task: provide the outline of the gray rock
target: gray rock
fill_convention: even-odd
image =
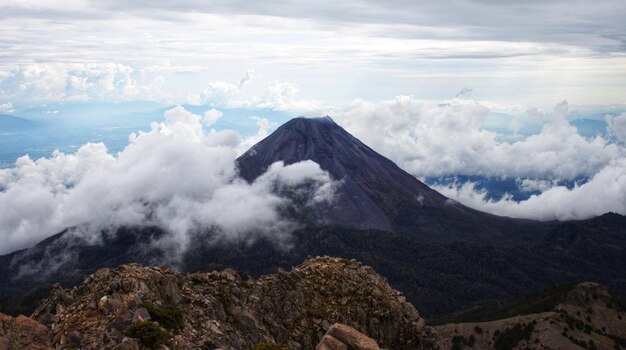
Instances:
[[[133,312],[132,323],[134,323],[151,320],[151,317],[149,313],[145,308],[142,307],[137,309]]]

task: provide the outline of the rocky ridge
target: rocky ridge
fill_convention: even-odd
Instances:
[[[438,348],[443,349],[617,349],[626,348],[626,310],[604,286],[589,281],[574,286],[554,309],[550,311],[485,322],[453,323],[435,327]]]
[[[146,267],[136,264],[123,265],[115,269],[102,269],[86,277],[80,286],[66,289],[56,285],[30,318],[24,316],[12,317],[0,314],[0,349],[106,349],[129,350],[154,349],[242,349],[265,350],[304,349],[311,350],[444,349],[626,349],[626,304],[604,286],[590,282],[554,288],[523,299],[535,313],[525,314],[519,302],[512,304],[519,316],[483,322],[451,323],[429,328],[412,305],[406,302],[403,295],[389,286],[385,279],[366,266],[353,260],[328,257],[315,257],[290,270],[263,276],[256,280],[243,278],[236,271],[228,269],[218,272],[182,274],[167,267]]]
[[[385,279],[366,266],[353,260],[328,257],[315,257],[290,270],[263,276],[256,280],[243,278],[231,269],[218,272],[182,274],[167,267],[145,267],[135,264],[123,265],[115,269],[102,269],[86,277],[81,285],[68,289],[55,286],[49,298],[45,299],[33,314],[34,319],[49,327],[52,347],[59,349],[142,349],[145,344],[129,335],[129,329],[159,324],[154,332],[167,334],[164,343],[175,349],[250,349],[261,343],[280,344],[289,349],[314,349],[333,323],[341,323],[350,326],[372,338],[383,348],[402,349],[421,349],[420,334],[424,334],[425,322],[401,293],[391,288]]]

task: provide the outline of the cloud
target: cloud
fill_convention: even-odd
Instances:
[[[375,102],[356,100],[344,111],[334,114],[335,118],[349,131],[376,150],[398,163],[402,168],[419,177],[454,175],[500,176],[538,179],[573,179],[593,175],[612,162],[625,157],[626,153],[624,148],[601,137],[585,138],[567,121],[568,103],[564,101],[556,106],[550,114],[551,120],[545,124],[539,133],[522,139],[510,142],[501,140],[501,135],[481,128],[491,110],[477,101],[455,99],[446,103],[438,104],[419,101],[406,96],[401,96],[389,101]]]
[[[255,123],[258,128],[257,133],[246,138],[242,140],[238,149],[240,154],[242,154],[264,138],[269,135],[269,130],[272,126],[272,123],[268,119],[260,117],[251,117],[251,119],[255,121]]]
[[[608,117],[606,118],[608,125],[608,130],[610,134],[617,138],[620,142],[626,143],[626,113],[623,113],[618,116],[614,117]]]
[[[208,85],[199,95],[192,98],[191,102],[195,104],[210,104],[216,106],[228,106],[230,102],[232,95],[240,90],[240,86],[235,84],[223,81],[211,81]]]
[[[239,85],[240,89],[244,87],[251,81],[255,78],[257,77],[254,69],[248,69],[246,72],[245,76],[239,81]]]
[[[253,70],[248,70],[245,76],[237,83],[222,81],[212,81],[208,85],[200,94],[194,95],[187,99],[188,102],[195,105],[208,104],[215,106],[230,108],[265,109],[270,109],[295,113],[305,113],[312,114],[322,109],[320,101],[303,99],[298,96],[299,90],[297,86],[291,83],[284,81],[274,80],[266,86],[261,96],[245,96],[244,91],[245,87],[255,76]]]
[[[114,100],[134,97],[142,100],[159,98],[182,104],[188,96],[200,96],[204,89],[208,99],[219,100],[224,87],[207,87],[209,81],[228,82],[239,89],[246,85],[246,96],[235,96],[240,100],[262,95],[261,88],[276,80],[293,82],[306,91],[307,99],[345,101],[360,97],[381,99],[410,92],[422,98],[439,99],[453,96],[459,81],[494,100],[546,106],[553,101],[549,93],[555,91],[580,103],[621,103],[625,92],[623,22],[625,8],[616,1],[604,1],[600,4],[529,4],[520,12],[518,4],[455,0],[455,5],[432,3],[411,4],[403,0],[384,5],[365,0],[346,3],[318,2],[306,4],[286,0],[277,6],[243,4],[237,1],[206,4],[192,0],[175,6],[137,0],[103,4],[91,1],[79,1],[69,6],[56,6],[44,1],[13,2],[0,5],[3,56],[0,60],[0,81],[15,69],[31,65],[120,65],[133,68],[129,79],[122,78],[126,73],[120,71],[115,91],[108,90],[105,83],[97,93],[93,75],[59,73],[31,81],[20,77],[8,79],[24,80],[26,89],[18,90],[20,83],[0,84],[0,97],[20,104],[45,97],[54,100],[98,98]],[[253,65],[258,70],[255,74],[238,75]],[[562,16],[560,9],[568,7],[568,16]],[[487,21],[480,19],[491,13]]]
[[[61,64],[43,64],[35,63],[16,66],[12,68],[4,70],[4,78],[0,79],[0,95],[9,98],[32,100],[57,101],[112,100],[150,99],[158,98],[163,78],[160,74],[146,73],[127,65],[112,63],[101,63],[79,64],[75,63]]]
[[[567,220],[584,219],[600,215],[609,212],[616,212],[626,216],[626,159],[620,159],[611,162],[594,175],[588,182],[570,189],[564,186],[539,186],[544,191],[539,194],[531,196],[528,200],[514,201],[510,196],[497,200],[488,200],[486,192],[477,190],[473,183],[468,183],[449,186],[435,186],[434,188],[443,194],[473,208],[503,216],[541,220]]]
[[[278,81],[273,81],[268,87],[263,100],[260,106],[266,106],[275,107],[284,106],[291,103],[295,98],[299,91],[297,87],[291,83]]]
[[[0,254],[27,247],[67,227],[79,227],[78,233],[88,238],[103,229],[124,226],[158,225],[168,232],[165,242],[170,247],[179,251],[186,249],[191,235],[211,230],[215,240],[226,241],[252,240],[261,237],[268,237],[278,242],[283,241],[297,225],[281,215],[281,208],[290,204],[289,199],[279,196],[276,191],[282,188],[297,188],[302,185],[312,190],[310,201],[327,200],[331,197],[333,185],[329,175],[311,161],[286,166],[281,163],[274,164],[266,173],[250,185],[238,177],[234,161],[246,139],[229,130],[204,132],[200,117],[179,106],[165,112],[165,122],[153,124],[150,131],[131,134],[129,145],[116,155],[111,155],[103,144],[85,144],[74,154],[55,153],[49,158],[32,160],[27,156],[19,158],[14,168],[0,170],[0,206],[7,209],[0,212],[0,238],[3,242]]]
[[[298,97],[299,91],[297,86],[288,82],[275,80],[268,85],[265,92],[260,100],[254,103],[257,108],[268,108],[287,111],[298,112],[310,112],[319,110],[321,105],[319,101],[301,99]]]
[[[203,123],[208,126],[212,125],[218,121],[223,115],[224,114],[220,111],[215,109],[209,109],[211,110],[205,112],[204,114]]]
[[[558,185],[558,181],[556,180],[548,181],[550,180],[530,179],[518,179],[518,185],[521,191],[526,192],[534,192],[536,191],[543,192],[549,189]]]
[[[247,107],[252,103],[245,100],[237,99],[237,96],[241,94],[249,83],[256,77],[254,69],[248,69],[245,74],[237,83],[233,83],[225,81],[211,81],[199,94],[191,96],[188,100],[190,103],[198,105],[203,104],[210,104],[214,106],[231,107]]]
[[[0,113],[11,113],[14,111],[13,106],[11,102],[6,102],[8,103],[4,103],[0,104]]]
[[[162,66],[134,67],[129,65],[110,63],[76,64],[42,64],[36,63],[7,68],[0,67],[0,98],[7,98],[29,101],[114,101],[153,100],[167,103],[178,102],[187,102],[194,105],[207,104],[218,107],[245,108],[267,108],[279,110],[302,111],[308,112],[319,109],[318,101],[304,100],[297,97],[299,90],[293,83],[275,80],[266,85],[261,97],[248,94],[246,90],[249,85],[257,76],[253,69],[248,69],[243,77],[237,81],[214,80],[209,82],[195,93],[187,94],[187,90],[171,93],[164,84],[167,74],[184,72],[188,69],[197,69],[197,67],[175,67],[167,63]],[[0,111],[12,109],[12,103],[1,104]]]
[[[313,23],[333,30],[346,27],[371,26],[378,31],[389,36],[426,36],[438,38],[468,38],[486,40],[502,40],[556,42],[594,48],[598,50],[621,50],[620,44],[624,26],[621,20],[626,12],[619,0],[608,0],[595,3],[558,1],[525,3],[523,9],[515,2],[456,0],[447,3],[427,2],[417,4],[403,0],[394,0],[383,3],[367,0],[342,2],[330,1],[319,1],[312,3],[291,0],[281,1],[279,6],[252,3],[243,0],[206,3],[202,1],[187,1],[175,5],[159,2],[149,2],[141,0],[125,1],[116,0],[103,3],[88,1],[81,1],[64,10],[60,10],[61,6],[52,6],[45,1],[35,1],[24,4],[18,1],[12,1],[5,7],[6,17],[41,16],[50,12],[60,18],[71,19],[81,16],[85,18],[96,18],[111,11],[133,14],[142,18],[160,19],[166,15],[172,20],[184,23],[187,14],[212,15],[234,17],[272,18],[284,21],[291,20],[301,23]],[[566,6],[568,15],[562,14]]]

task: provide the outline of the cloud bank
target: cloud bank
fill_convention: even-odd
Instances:
[[[567,101],[560,102],[547,116],[549,120],[537,134],[513,141],[502,140],[501,134],[486,130],[482,127],[491,109],[473,100],[454,99],[445,103],[429,103],[402,96],[389,101],[375,102],[356,100],[346,111],[336,114],[335,118],[349,131],[374,149],[395,161],[400,167],[419,178],[458,175],[510,178],[516,179],[522,191],[544,191],[521,202],[514,201],[510,195],[498,200],[489,200],[486,192],[478,190],[475,183],[456,183],[449,186],[435,186],[436,190],[468,206],[499,215],[542,220],[558,220],[584,219],[611,211],[626,214],[626,149],[623,142],[626,115],[607,116],[610,132],[617,142],[599,136],[584,138],[567,120],[569,109]],[[590,181],[570,189],[558,185],[562,180],[576,181],[582,178]],[[536,114],[537,110],[530,110],[528,114]]]
[[[280,209],[290,204],[289,200],[276,194],[284,187],[295,188],[305,185],[314,192],[309,201],[331,200],[334,184],[327,173],[321,170],[317,164],[307,161],[287,166],[277,162],[251,185],[238,177],[234,161],[243,148],[258,139],[244,139],[231,130],[205,132],[201,116],[193,114],[180,106],[165,112],[165,123],[153,123],[150,131],[130,135],[130,145],[116,155],[109,153],[103,144],[85,144],[75,154],[65,154],[57,151],[51,157],[33,160],[26,156],[19,158],[14,168],[0,170],[0,207],[7,209],[0,211],[0,254],[27,247],[68,227],[81,227],[82,234],[87,235],[103,229],[124,226],[158,225],[168,231],[168,244],[182,251],[189,243],[190,235],[210,229],[220,241],[246,241],[261,237],[268,237],[278,241],[285,240],[297,224],[281,216]],[[203,119],[210,123],[220,116],[214,111],[208,111]]]
[[[601,215],[608,212],[616,212],[626,216],[626,159],[621,159],[612,162],[604,167],[587,182],[572,189],[562,186],[554,186],[546,189],[538,195],[532,195],[529,199],[521,201],[514,201],[509,195],[497,201],[488,199],[486,192],[476,189],[475,184],[470,182],[451,186],[433,186],[437,191],[462,203],[473,208],[498,215],[539,220],[569,220],[584,219]]]
[[[28,98],[34,100],[55,101],[120,100],[143,99],[163,99],[162,90],[165,71],[161,68],[150,67],[134,68],[126,64],[112,63],[34,63],[13,66],[5,68],[0,67],[0,95],[20,99]]]
[[[606,121],[607,119],[609,133],[614,136],[617,140],[623,142],[621,143],[626,143],[626,113],[623,113],[618,116],[614,117],[607,116]]]
[[[471,100],[453,100],[442,104],[426,103],[403,95],[390,101],[376,102],[357,100],[345,111],[336,115],[336,119],[349,131],[376,150],[393,160],[404,169],[418,177],[451,175],[499,176],[548,179],[574,179],[584,176],[591,176],[615,160],[625,158],[626,152],[624,148],[599,136],[589,139],[580,135],[567,119],[568,103],[564,101],[557,105],[550,115],[551,120],[545,124],[539,133],[518,141],[510,142],[502,141],[500,134],[482,128],[490,109],[481,103]],[[621,119],[615,117],[617,126]]]

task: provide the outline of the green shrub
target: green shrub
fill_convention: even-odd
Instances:
[[[475,338],[473,334],[471,336],[470,334],[467,344],[469,347],[473,347],[475,343]]]
[[[509,350],[514,348],[518,343],[520,341],[524,339],[529,340],[531,335],[534,328],[535,322],[526,325],[522,325],[518,323],[511,328],[506,328],[502,333],[498,335],[494,345],[496,350]]]
[[[171,305],[161,306],[150,303],[144,303],[143,305],[149,313],[152,319],[157,322],[166,329],[179,330],[183,328],[184,324],[183,311],[179,308],[175,306]]]
[[[461,335],[454,335],[452,339],[452,345],[450,349],[451,350],[461,350],[466,343],[465,338]]]
[[[152,349],[154,349],[162,345],[170,346],[170,334],[158,325],[156,322],[144,321],[130,325],[124,332],[128,337],[134,338],[139,340],[143,346]]]
[[[288,349],[284,346],[273,343],[269,343],[263,342],[255,345],[252,350],[286,350]]]

